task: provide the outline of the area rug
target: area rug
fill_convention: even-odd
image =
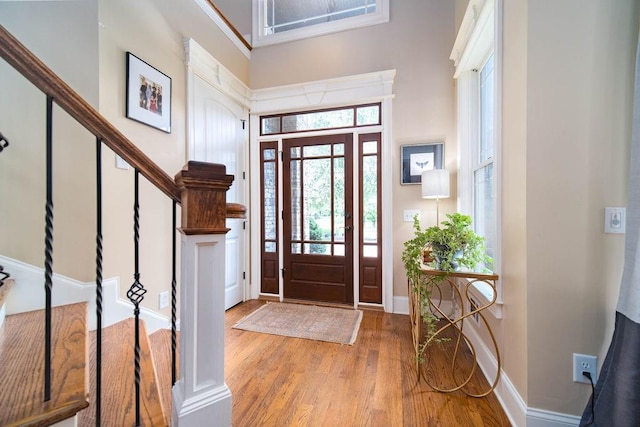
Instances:
[[[232,328],[250,331],[292,337],[344,344],[353,345],[357,336],[362,316],[362,311],[356,310],[300,304],[282,303],[267,303],[236,323]]]

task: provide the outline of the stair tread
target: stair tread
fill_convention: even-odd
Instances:
[[[44,390],[44,310],[39,310],[7,316],[4,325],[0,330],[0,375],[2,382],[0,389],[0,425],[48,425],[69,418],[82,409],[88,406],[86,377],[85,373],[87,349],[86,302],[52,308],[52,374],[51,401],[43,402]]]
[[[14,283],[14,280],[9,278],[10,279],[5,279],[4,282],[0,288],[0,308],[3,305],[8,295],[10,290]]]
[[[165,412],[165,423],[170,424],[172,404],[171,351],[171,330],[167,329],[160,329],[149,336],[150,343],[154,359],[160,394]],[[179,354],[177,354],[177,359],[176,374],[178,374]],[[179,346],[179,332],[176,338],[178,339],[177,346]],[[177,352],[179,352],[179,348],[176,348]]]
[[[101,424],[109,426],[124,426],[135,425],[135,399],[134,352],[135,320],[131,318],[122,321],[103,329],[102,334],[102,399]],[[164,417],[148,338],[144,322],[140,320],[140,371],[141,381],[140,388],[141,408],[141,426],[156,426],[167,425]],[[90,407],[79,413],[78,426],[95,426],[95,413],[96,343],[96,331],[91,331],[90,336],[90,370]]]

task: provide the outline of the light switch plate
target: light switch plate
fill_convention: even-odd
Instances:
[[[605,233],[624,234],[626,228],[625,224],[626,220],[626,208],[622,207],[605,207],[605,220],[604,229]]]
[[[403,221],[406,222],[413,222],[416,215],[420,218],[420,210],[404,210],[403,213]]]

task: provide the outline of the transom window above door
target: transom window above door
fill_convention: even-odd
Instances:
[[[253,46],[259,46],[280,43],[371,25],[382,23],[389,21],[389,0],[253,0]]]
[[[378,125],[381,125],[381,112],[380,103],[375,104],[354,106],[332,109],[265,116],[260,116],[260,135],[271,135],[320,130],[337,129]]]

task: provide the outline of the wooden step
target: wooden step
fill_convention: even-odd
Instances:
[[[0,379],[0,426],[47,426],[69,418],[88,406],[87,396],[86,367],[87,345],[86,302],[52,308],[52,374],[51,401],[43,402],[44,390],[44,310],[40,310],[7,316],[4,325],[0,331]]]
[[[2,307],[3,306],[8,295],[10,290],[14,284],[14,280],[9,278],[10,279],[5,279],[3,283],[0,287],[0,307]]]
[[[101,425],[108,426],[135,426],[135,418],[134,333],[135,323],[134,319],[130,318],[103,329],[102,334],[102,380]],[[141,426],[164,426],[168,425],[164,417],[148,338],[144,322],[140,320],[140,373],[141,379],[140,390],[141,408]],[[90,407],[79,413],[78,426],[95,426],[96,352],[96,331],[91,331],[90,336]]]
[[[158,384],[163,408],[165,412],[165,422],[169,425],[171,420],[172,402],[172,379],[171,364],[172,360],[171,337],[171,330],[167,329],[160,329],[149,336],[150,343],[154,361],[156,376],[158,380]],[[176,337],[177,341],[176,356],[176,376],[179,376],[178,365],[179,367],[179,331]]]

